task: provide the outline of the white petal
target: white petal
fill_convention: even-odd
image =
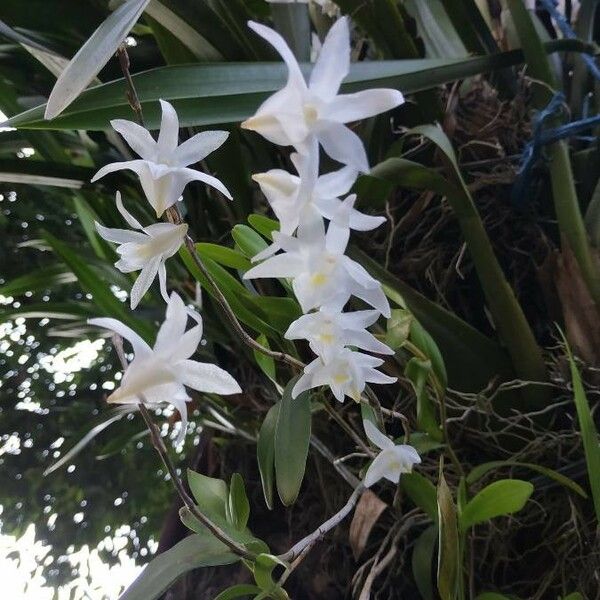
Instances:
[[[121,229],[108,228],[95,221],[95,227],[101,237],[107,241],[120,244],[129,243],[139,243],[143,244],[148,241],[148,237],[144,233]]]
[[[113,129],[119,133],[124,138],[127,143],[142,159],[151,160],[155,159],[156,149],[156,143],[148,130],[134,122],[122,119],[115,119],[110,122]]]
[[[323,219],[317,211],[313,210],[306,210],[302,213],[298,228],[298,239],[308,247],[324,247],[325,229]]]
[[[89,324],[108,329],[125,339],[130,343],[136,356],[145,356],[151,354],[151,350],[148,344],[134,331],[129,327],[118,320],[113,318],[93,318],[88,320]]]
[[[363,310],[359,311],[356,311],[339,314],[339,321],[342,327],[346,329],[362,329],[375,323],[380,315],[379,311],[373,310]]]
[[[288,84],[291,83],[300,87],[306,88],[306,84],[298,63],[294,55],[281,35],[272,29],[253,21],[249,21],[248,26],[260,36],[273,46],[283,59],[287,65],[289,73],[288,80]]]
[[[219,191],[229,199],[232,200],[232,195],[220,180],[208,174],[192,169],[185,168],[178,170],[178,175],[180,174],[185,177],[187,183],[193,181],[199,181],[203,182]]]
[[[386,218],[381,216],[382,217],[366,215],[354,209],[350,214],[349,223],[350,228],[357,231],[369,231],[375,229],[386,222]]]
[[[348,75],[350,64],[350,37],[347,17],[341,17],[330,29],[325,39],[317,61],[310,75],[309,88],[321,98],[329,101],[335,97],[343,80]]]
[[[394,351],[385,344],[377,339],[373,334],[363,329],[363,330],[348,331],[345,337],[347,345],[355,346],[368,351],[381,354],[393,355]]]
[[[177,293],[173,292],[168,299],[165,319],[160,328],[157,335],[154,347],[154,351],[163,351],[171,345],[176,346],[183,335],[187,324],[188,314],[184,302]]]
[[[341,255],[344,253],[348,243],[350,235],[349,227],[341,225],[334,221],[330,221],[327,231],[326,240],[326,247],[329,252],[336,255]]]
[[[146,161],[138,159],[139,160],[125,161],[113,163],[104,166],[95,174],[91,180],[92,183],[110,173],[122,170],[131,170],[140,175],[143,171],[147,169],[147,165]]]
[[[167,279],[166,266],[164,260],[159,265],[158,273],[159,285],[161,294],[164,301],[168,303],[169,299],[167,287]]]
[[[337,198],[347,193],[351,188],[357,177],[358,173],[355,167],[347,166],[336,171],[323,175],[319,177],[316,186],[316,192],[319,197],[326,198]]]
[[[176,149],[174,153],[174,163],[178,166],[183,167],[200,161],[217,149],[225,142],[229,135],[228,131],[205,131],[197,134],[187,140]]]
[[[294,277],[302,271],[302,263],[296,258],[286,253],[279,254],[268,259],[244,273],[244,279],[263,278],[285,278]]]
[[[203,327],[198,325],[193,327],[177,340],[177,344],[173,349],[171,356],[171,360],[175,361],[179,361],[190,358],[196,351],[201,340],[203,331]]]
[[[319,123],[319,129],[317,133],[318,138],[322,145],[325,152],[333,159],[343,164],[353,167],[359,172],[368,173],[369,169],[368,161],[365,149],[361,140],[358,135],[342,124],[332,121],[325,121]]]
[[[241,393],[241,388],[232,376],[228,373],[215,365],[188,360],[185,360],[177,363],[176,367],[179,380],[185,385],[193,389],[203,392],[221,394],[230,394]]]
[[[397,445],[394,449],[395,453],[408,470],[409,473],[412,469],[412,465],[421,463],[421,459],[416,449],[409,445]]]
[[[364,483],[365,487],[369,488],[389,473],[389,459],[383,452],[377,455],[369,467],[365,475],[363,483]]]
[[[327,107],[327,112],[323,114],[323,118],[343,123],[353,122],[385,112],[400,105],[404,102],[403,96],[399,91],[391,89],[370,89],[351,94],[337,96]]]
[[[270,142],[278,145],[287,146],[303,140],[307,133],[307,129],[300,111],[300,101],[297,90],[290,85],[285,87],[268,98],[258,109],[255,115],[242,122],[241,127],[258,133]]]
[[[116,205],[118,210],[125,220],[132,228],[140,230],[143,228],[141,224],[125,208],[122,201],[121,193],[118,190],[116,193]]]
[[[314,314],[307,315],[303,315],[291,323],[288,328],[284,335],[285,338],[289,340],[300,339],[304,339],[305,337],[307,327],[309,326],[314,317]]]
[[[382,450],[394,447],[394,442],[381,432],[371,421],[367,420],[363,420],[363,425],[367,436],[372,443],[376,446]]]
[[[369,369],[365,377],[365,381],[370,383],[381,384],[392,384],[396,382],[398,378],[388,376],[381,372],[374,369]]]
[[[378,310],[384,317],[388,318],[391,316],[391,312],[389,304],[381,286],[370,289],[362,287],[358,287],[352,291],[353,294]]]
[[[173,156],[178,145],[179,127],[179,122],[177,114],[173,106],[168,101],[160,100],[162,111],[161,125],[157,144],[158,158],[167,159]]]
[[[353,279],[362,286],[369,289],[375,289],[381,287],[380,282],[370,276],[370,275],[363,266],[346,256],[342,256],[342,261],[345,269],[352,279]]]
[[[162,258],[160,257],[153,257],[151,261],[144,266],[141,271],[132,288],[130,295],[130,302],[132,310],[136,308],[144,295],[148,290],[157,274],[158,269]]]
[[[294,399],[298,397],[302,393],[316,386],[313,384],[312,375],[309,373],[304,372],[302,376],[298,380],[294,386],[292,390],[292,398]],[[315,360],[320,362],[320,358]]]

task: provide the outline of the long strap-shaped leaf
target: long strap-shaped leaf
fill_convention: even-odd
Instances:
[[[80,49],[59,77],[51,93],[45,112],[45,119],[51,119],[58,115],[79,95],[111,58],[148,4],[150,0],[128,0],[111,14],[98,28]]]
[[[178,65],[154,69],[134,75],[133,79],[143,108],[145,120],[149,128],[158,128],[161,114],[158,99],[164,99],[175,104],[182,126],[199,126],[241,121],[254,113],[261,102],[286,83],[286,68],[280,63],[219,63],[215,64]],[[392,87],[408,94],[428,89],[463,78],[518,64],[523,61],[523,54],[518,50],[498,54],[464,59],[422,59],[354,63],[341,91],[350,92],[377,87]],[[87,90],[56,118],[50,121],[44,120],[45,105],[31,109],[13,117],[6,124],[21,129],[75,129],[100,130],[109,128],[109,120],[116,118],[131,119],[131,109],[124,94],[124,81],[120,79]],[[574,40],[560,40],[545,45],[548,52],[563,50],[584,51],[589,47]],[[304,71],[309,72],[310,66],[305,64]]]

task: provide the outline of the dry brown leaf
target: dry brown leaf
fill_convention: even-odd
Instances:
[[[562,243],[563,249],[557,260],[556,271],[556,287],[561,301],[565,326],[568,340],[579,356],[589,365],[596,367],[600,366],[600,313],[599,308],[594,302],[582,277],[581,272],[574,255],[567,243]]]
[[[381,500],[370,490],[366,490],[362,495],[355,509],[353,518],[350,526],[349,539],[355,560],[359,557],[365,548],[368,538],[373,527],[382,513],[387,508],[387,504]]]

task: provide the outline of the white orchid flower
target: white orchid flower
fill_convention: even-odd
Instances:
[[[338,351],[326,364],[320,356],[306,366],[303,374],[296,383],[292,391],[293,399],[306,390],[323,386],[329,386],[336,399],[342,403],[346,395],[358,403],[367,383],[388,384],[396,382],[397,378],[388,376],[374,369],[384,363],[382,359],[345,348]]]
[[[409,445],[397,445],[380,431],[372,422],[364,419],[363,423],[366,434],[370,441],[381,450],[369,467],[364,478],[364,485],[368,488],[384,477],[393,483],[398,484],[402,473],[411,473],[414,465],[421,463],[421,459],[415,448]]]
[[[352,346],[372,352],[391,355],[395,352],[369,332],[365,328],[376,322],[381,314],[375,310],[366,310],[343,313],[323,307],[318,311],[301,316],[291,324],[285,334],[285,338],[290,340],[301,339],[308,340],[310,348],[327,363],[345,346]]]
[[[158,332],[153,349],[135,332],[120,321],[112,318],[90,318],[89,323],[112,331],[129,341],[133,349],[134,358],[125,370],[119,387],[108,398],[108,402],[120,404],[143,404],[153,407],[166,403],[173,405],[181,414],[181,427],[177,443],[183,440],[187,426],[187,411],[186,402],[191,400],[184,386],[202,392],[226,395],[242,392],[240,387],[230,374],[215,365],[190,360],[201,340],[203,328],[201,316],[187,309],[182,300],[176,293],[172,293],[167,306],[166,317]],[[198,323],[186,332],[186,326],[190,314]]]
[[[349,237],[349,230],[330,223],[326,235],[323,220],[319,217],[300,225],[297,238],[277,232],[273,233],[274,244],[254,258],[259,260],[268,256],[262,263],[252,268],[244,274],[244,278],[291,278],[294,292],[304,312],[326,305],[333,310],[341,310],[351,296],[356,296],[375,308],[386,317],[390,317],[390,308],[379,281],[370,276],[361,265],[344,255]],[[284,253],[272,255],[280,249],[284,249]]]
[[[122,273],[141,271],[133,286],[130,295],[131,308],[135,309],[144,295],[148,291],[158,272],[160,288],[163,297],[168,303],[169,299],[166,286],[167,280],[165,262],[178,251],[184,241],[188,228],[187,224],[156,223],[144,228],[123,206],[120,192],[116,193],[116,204],[119,211],[129,225],[136,231],[108,228],[95,221],[95,226],[100,236],[107,241],[120,244],[116,250],[121,258],[114,264]]]
[[[372,89],[350,94],[338,94],[341,83],[348,74],[350,66],[350,45],[348,20],[344,16],[333,25],[327,35],[318,58],[312,70],[308,85],[292,52],[282,37],[270,28],[251,21],[248,26],[273,46],[284,60],[288,68],[288,80],[284,87],[266,100],[258,109],[256,114],[242,123],[242,127],[255,131],[273,143],[284,146],[293,145],[300,153],[306,154],[315,137],[332,159],[365,173],[369,171],[367,155],[361,139],[344,124],[376,115],[389,110],[403,103],[404,97],[399,91],[391,89]]]
[[[149,131],[134,122],[118,119],[111,121],[112,126],[142,159],[112,163],[101,168],[91,180],[93,182],[110,173],[125,169],[132,170],[139,176],[142,187],[149,202],[155,210],[157,218],[161,216],[165,210],[181,199],[184,188],[190,181],[201,181],[213,187],[230,199],[231,195],[225,186],[215,177],[187,167],[191,164],[197,163],[224,143],[229,134],[224,131],[206,131],[197,134],[178,146],[179,122],[177,114],[171,103],[161,100],[162,118],[158,141],[154,140]]]
[[[290,235],[294,233],[300,221],[308,211],[315,211],[324,218],[335,221],[344,221],[343,225],[355,230],[364,231],[375,229],[384,222],[386,218],[366,215],[353,208],[356,196],[352,194],[350,201],[352,205],[346,212],[339,197],[349,192],[356,179],[358,173],[354,167],[346,167],[324,175],[318,176],[318,146],[312,145],[308,155],[292,154],[291,159],[298,173],[297,177],[282,169],[275,169],[262,173],[255,174],[252,178],[258,183],[280,223],[280,232]]]

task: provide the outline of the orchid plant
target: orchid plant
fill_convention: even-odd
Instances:
[[[290,324],[284,336],[289,340],[306,340],[315,357],[306,367],[293,358],[287,361],[304,369],[291,390],[292,402],[302,402],[297,396],[315,388],[327,388],[340,403],[347,396],[357,402],[365,401],[366,384],[393,384],[397,378],[383,372],[384,360],[371,354],[392,355],[393,350],[367,330],[381,317],[390,317],[390,307],[380,282],[345,254],[352,230],[370,231],[385,223],[385,218],[363,214],[355,208],[357,195],[350,193],[358,174],[369,172],[367,154],[359,136],[346,124],[396,108],[404,101],[401,93],[392,89],[372,89],[353,94],[338,94],[350,65],[350,32],[347,18],[342,17],[331,27],[307,82],[290,48],[276,31],[252,21],[247,25],[275,48],[289,68],[286,86],[265,101],[242,126],[281,146],[293,146],[291,161],[297,173],[276,169],[253,175],[279,222],[279,231],[273,232],[273,243],[251,259],[255,265],[245,272],[244,279],[271,278],[288,279],[304,314]],[[99,170],[92,182],[118,170],[131,170],[138,176],[143,191],[157,218],[169,218],[145,227],[124,207],[120,192],[116,192],[116,208],[131,229],[114,229],[95,222],[100,237],[118,245],[116,268],[125,273],[140,271],[130,293],[131,308],[136,309],[158,274],[160,292],[167,305],[165,320],[159,328],[153,348],[124,322],[110,318],[93,318],[88,322],[128,341],[134,353],[130,363],[123,359],[124,371],[120,385],[108,398],[108,402],[154,409],[169,403],[179,412],[181,421],[177,443],[184,439],[187,427],[187,404],[191,399],[187,389],[210,394],[229,395],[243,393],[235,378],[216,365],[192,360],[203,335],[202,317],[173,291],[169,295],[166,262],[185,244],[206,276],[230,319],[238,321],[199,258],[177,206],[188,183],[200,180],[229,199],[233,198],[222,181],[192,167],[225,142],[228,134],[222,131],[204,131],[179,144],[179,119],[173,105],[161,99],[162,119],[157,141],[143,125],[120,119],[111,121],[112,126],[141,158],[109,164]],[[380,450],[351,499],[354,503],[360,491],[384,478],[397,484],[401,473],[408,472],[421,461],[414,447],[394,444],[370,421],[364,421],[366,435]],[[239,556],[255,558],[247,547],[241,546],[182,495],[187,510]],[[329,173],[320,173],[321,149],[340,166]],[[356,299],[373,309],[346,310]],[[165,464],[169,464],[165,449],[155,440]],[[252,343],[262,353],[278,356],[256,342]],[[189,317],[196,323],[186,332]],[[150,421],[150,432],[156,437],[156,430]]]

